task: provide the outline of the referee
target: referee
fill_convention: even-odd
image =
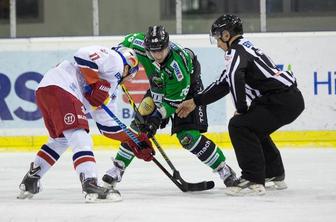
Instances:
[[[234,102],[236,111],[229,123],[229,133],[242,174],[233,187],[228,187],[225,192],[230,195],[239,195],[243,194],[242,190],[249,187],[249,191],[261,195],[265,194],[265,182],[272,182],[277,189],[286,189],[284,168],[280,152],[269,135],[281,127],[294,121],[304,110],[304,101],[301,93],[297,87],[296,79],[291,71],[282,71],[278,69],[271,59],[249,41],[243,37],[243,26],[240,18],[234,15],[222,15],[212,25],[210,35],[211,43],[217,43],[217,47],[224,50],[225,69],[216,81],[211,84],[203,91],[192,98],[181,103],[176,111],[181,118],[186,117],[196,106],[207,105],[216,101],[230,93]]]

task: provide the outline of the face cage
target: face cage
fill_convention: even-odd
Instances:
[[[221,33],[217,32],[216,32],[213,34],[210,29],[209,40],[210,38],[210,43],[213,44],[217,45],[218,38],[219,40],[221,37]]]

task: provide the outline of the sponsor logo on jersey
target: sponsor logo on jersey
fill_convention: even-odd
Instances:
[[[84,115],[82,115],[78,114],[77,117],[79,119],[87,120],[87,117]]]
[[[159,89],[162,89],[163,87],[163,81],[160,77],[156,76],[153,75],[151,79],[152,84],[153,82],[152,86],[153,85]]]
[[[144,46],[144,41],[137,39],[136,38],[133,42],[133,45],[135,45],[143,48]]]
[[[211,143],[209,140],[207,140],[204,145],[204,147],[195,155],[198,157],[199,157],[206,152],[209,147],[210,147]]]
[[[107,92],[109,92],[109,89],[111,88],[101,85],[99,88],[99,90]]]
[[[181,81],[183,79],[183,75],[181,70],[177,62],[175,61],[173,61],[170,65],[174,70],[175,75],[178,81]]]
[[[204,115],[203,110],[201,106],[199,106],[198,109],[199,118],[201,125],[204,121]]]
[[[70,89],[75,92],[77,89],[76,85],[74,85],[76,84],[72,82],[69,86]]]
[[[185,137],[181,139],[180,143],[185,146],[190,145],[192,141],[192,137],[188,135],[185,136]]]
[[[64,121],[66,125],[70,125],[74,123],[76,118],[75,119],[75,115],[72,113],[67,113],[64,117]]]
[[[170,71],[172,70],[168,67],[165,67],[164,70],[166,73],[169,79],[172,80],[173,79],[174,71]],[[162,77],[163,79],[163,76]]]
[[[247,47],[248,48],[252,47],[254,45],[249,41],[245,41],[244,43],[243,41],[243,46]]]
[[[119,72],[115,74],[115,76],[119,83],[120,79],[121,81],[122,76]]]

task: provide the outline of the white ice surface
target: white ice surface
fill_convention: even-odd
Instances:
[[[35,153],[0,153],[0,222],[13,222],[17,221],[28,222],[48,222],[53,221],[86,222],[90,221],[95,222],[103,221],[110,222],[130,221],[183,222],[219,221],[223,222],[240,221],[253,222],[302,221],[307,222],[311,221],[322,222],[336,221],[336,149],[281,149],[283,159],[285,164],[288,189],[281,191],[268,191],[265,196],[255,197],[251,196],[237,197],[226,196],[223,192],[224,186],[217,175],[212,173],[210,169],[199,162],[195,157],[184,150],[168,150],[167,154],[180,172],[183,178],[190,182],[198,182],[204,180],[214,180],[217,186],[212,190],[203,192],[183,193],[152,163],[135,160],[127,170],[122,181],[118,187],[123,197],[123,201],[115,203],[103,203],[85,204],[78,177],[72,167],[71,152],[65,153],[56,165],[45,176],[42,181],[44,190],[31,200],[17,200],[18,185],[28,169],[30,163],[34,158]],[[116,152],[97,151],[96,158],[100,177],[107,168],[111,166],[110,156]],[[223,150],[227,157],[227,162],[240,174],[235,158],[234,152],[230,150]],[[163,158],[158,159],[164,164]]]

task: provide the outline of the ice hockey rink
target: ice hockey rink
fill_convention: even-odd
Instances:
[[[183,193],[170,181],[154,163],[137,160],[127,169],[122,182],[118,186],[123,198],[122,202],[113,202],[85,203],[78,178],[72,166],[71,152],[66,152],[52,170],[47,173],[42,181],[43,191],[31,200],[17,200],[18,185],[28,169],[29,162],[33,160],[35,153],[0,153],[0,160],[1,181],[0,190],[0,222],[14,222],[18,221],[31,222],[67,221],[71,222],[102,221],[158,221],[162,222],[181,221],[247,221],[252,222],[273,221],[306,221],[335,221],[336,215],[336,149],[321,148],[317,149],[311,148],[281,148],[287,175],[286,181],[289,188],[281,191],[269,189],[265,196],[253,196],[231,197],[224,194],[224,187],[217,174],[213,174],[210,169],[199,162],[195,157],[184,150],[175,149],[167,150],[167,154],[180,172],[183,178],[189,182],[199,182],[203,180],[214,180],[216,184],[215,188],[208,191]],[[116,151],[97,151],[95,155],[100,175],[111,165],[110,156],[114,155]],[[228,162],[240,175],[233,150],[224,149]],[[165,163],[163,159],[157,154],[159,161]]]

